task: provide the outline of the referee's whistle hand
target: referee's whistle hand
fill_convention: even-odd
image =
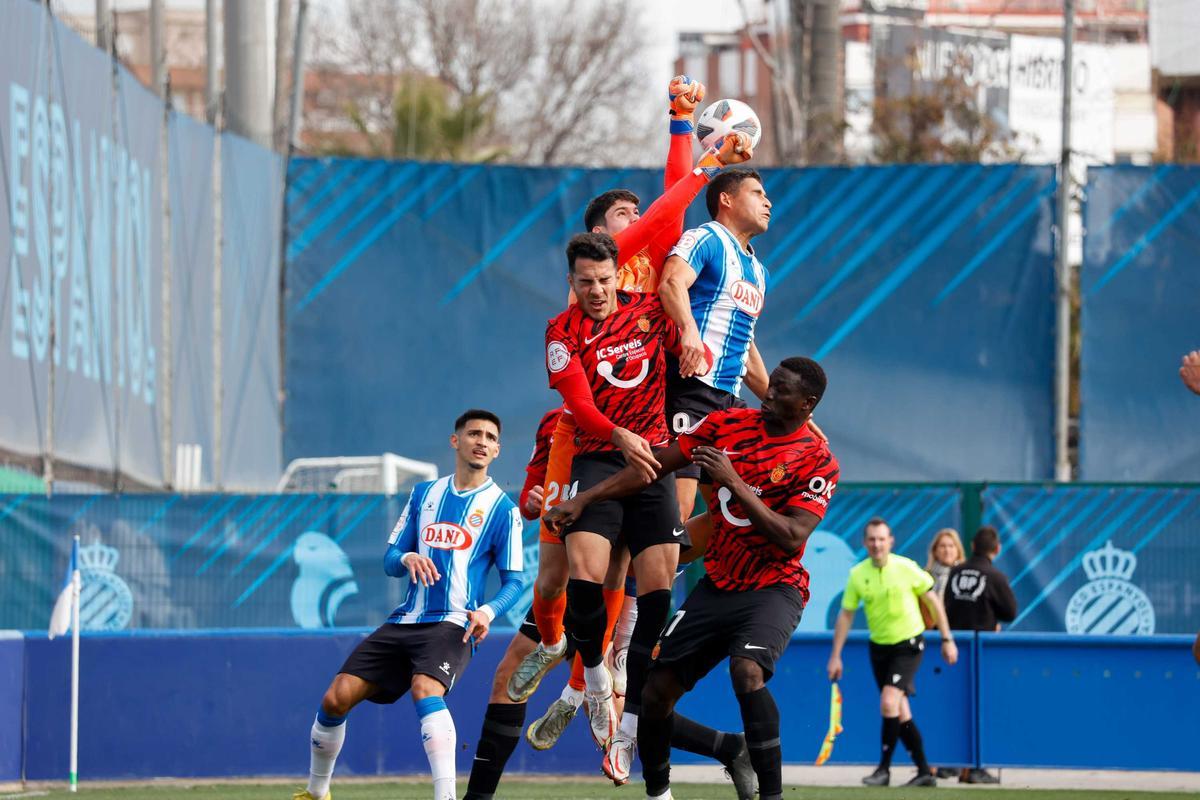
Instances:
[[[428,587],[432,585],[441,577],[436,568],[433,561],[427,557],[416,554],[412,554],[405,559],[405,564],[408,568],[412,582]]]
[[[947,664],[954,665],[958,659],[958,650],[955,642],[951,640],[943,640],[941,647],[943,658]]]

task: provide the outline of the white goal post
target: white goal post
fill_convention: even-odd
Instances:
[[[281,493],[353,493],[362,494],[379,493],[391,495],[406,491],[419,482],[437,478],[438,470],[435,464],[407,458],[391,453],[377,456],[316,457],[295,459],[290,462],[279,482],[276,490]]]

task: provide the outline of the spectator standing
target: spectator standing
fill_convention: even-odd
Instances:
[[[1018,609],[1016,598],[1005,575],[992,564],[1002,548],[995,527],[985,526],[979,529],[972,540],[972,557],[951,569],[944,597],[945,607],[951,630],[998,631],[1000,622],[1012,622],[1016,617]],[[959,782],[970,783],[1000,783],[998,778],[980,767],[962,771]]]
[[[958,533],[954,528],[943,528],[936,533],[930,545],[928,557],[925,569],[934,577],[933,591],[944,600],[945,591],[951,568],[965,561],[965,551]],[[927,622],[927,629],[932,629],[932,625]]]

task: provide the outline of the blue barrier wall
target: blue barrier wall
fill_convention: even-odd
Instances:
[[[1200,481],[1200,436],[1179,434],[1200,429],[1200,400],[1183,386],[1177,373],[1182,355],[1200,347],[1200,333],[1197,329],[1197,299],[1200,295],[1200,270],[1196,269],[1196,231],[1200,224],[1200,166],[1161,165],[1153,167],[1103,167],[1090,169],[1084,209],[1084,258],[1081,276],[1082,318],[1080,448],[1080,477],[1089,480]]]
[[[24,735],[25,655],[25,640],[15,632],[0,631],[0,783],[19,780],[22,774]]]
[[[774,204],[771,228],[755,245],[773,277],[756,339],[768,364],[797,353],[815,355],[830,374],[830,387],[817,417],[831,436],[846,480],[1042,479],[1051,476],[1052,268],[1050,233],[1054,171],[1048,167],[959,165],[765,170],[763,179]],[[504,419],[507,454],[495,471],[502,484],[517,486],[538,418],[557,400],[547,389],[543,355],[545,321],[563,308],[567,292],[562,251],[591,196],[618,186],[633,188],[647,203],[661,192],[661,171],[599,170],[297,159],[290,164],[287,195],[286,392],[285,457],[394,452],[450,466],[446,437],[453,417],[468,405],[492,408]],[[687,218],[691,226],[707,220],[699,200]]]
[[[983,635],[976,646],[970,634],[959,636],[961,662],[953,668],[942,663],[934,634],[918,676],[914,707],[931,761],[946,765],[983,764],[1195,770],[1194,744],[1200,712],[1200,673],[1190,656],[1190,637],[1141,638]],[[85,780],[166,776],[305,775],[308,761],[307,735],[320,698],[334,672],[365,631],[300,633],[85,635],[81,644],[80,774]],[[24,773],[29,780],[62,779],[67,771],[69,640],[26,639]],[[830,634],[796,636],[770,685],[781,709],[785,762],[809,764],[816,755],[828,723],[828,682],[824,677]],[[390,708],[364,703],[351,716],[338,771],[340,776],[427,772],[413,705],[406,697]],[[878,696],[871,677],[864,634],[853,633],[844,655],[844,729],[834,751],[833,763],[874,763],[878,755]],[[493,673],[507,643],[506,635],[493,635],[481,645],[465,677],[447,698],[458,729],[460,775],[469,771]],[[522,740],[511,761],[510,772],[588,772],[599,759],[584,725],[576,722],[554,750],[536,753]],[[741,730],[726,668],[722,665],[681,702],[680,710],[705,723]],[[539,713],[554,695],[549,690],[531,703],[530,714]],[[0,641],[0,669],[10,662],[8,642]],[[558,669],[547,684],[556,687],[567,673]],[[7,770],[13,759],[5,754],[0,763]],[[680,752],[679,764],[695,759]]]
[[[1200,490],[1192,487],[1043,486],[994,486],[983,490],[984,522],[998,527],[1003,548],[996,565],[1009,576],[1021,610],[1013,628],[1019,631],[1065,631],[1069,633],[1112,634],[1193,633],[1200,628],[1200,595],[1195,580],[1200,564]]]
[[[998,766],[1053,766],[1087,768],[1102,765],[1109,768],[1196,770],[1199,764],[1194,744],[1200,739],[1200,670],[1189,652],[1190,637],[1069,637],[1013,634],[979,637],[979,719],[982,762]]]

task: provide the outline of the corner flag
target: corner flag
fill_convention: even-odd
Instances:
[[[72,609],[72,600],[78,572],[78,558],[79,540],[77,536],[73,541],[68,567],[62,589],[53,607],[49,625],[49,638],[53,639],[57,636],[65,635],[71,629]]]

